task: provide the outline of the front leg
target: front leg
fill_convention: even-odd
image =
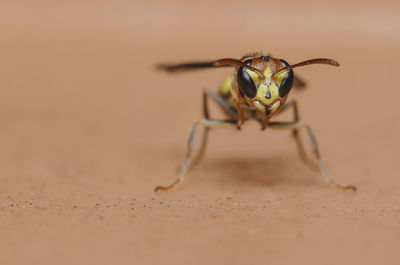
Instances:
[[[241,130],[241,128],[243,124],[245,119],[245,115],[243,110],[241,106],[240,107],[240,103],[235,101],[235,106],[238,112],[238,119],[236,125],[237,130]]]
[[[219,120],[201,119],[193,125],[188,141],[187,152],[183,163],[180,169],[179,174],[176,180],[171,184],[167,186],[156,186],[154,191],[165,191],[169,190],[184,180],[185,176],[191,165],[192,161],[194,142],[196,134],[197,126],[202,124],[206,129],[211,128],[230,128],[235,127],[237,120]]]
[[[218,105],[232,117],[236,120],[237,118],[237,113],[235,109],[225,100],[221,97],[212,91],[208,89],[205,89],[203,93],[203,114],[205,119],[209,120],[213,119],[210,116],[208,105],[208,98],[209,98]],[[194,157],[190,167],[188,168],[188,172],[194,168],[200,161],[204,155],[206,149],[210,127],[204,127],[203,133],[200,144],[200,148],[198,154]]]
[[[270,122],[269,125],[270,128],[279,129],[297,130],[298,129],[304,128],[306,129],[311,142],[312,151],[317,161],[317,165],[319,168],[326,182],[333,185],[338,188],[344,190],[351,190],[355,191],[356,187],[352,185],[343,185],[339,184],[332,178],[327,170],[325,165],[321,159],[320,153],[318,148],[318,144],[313,132],[310,126],[300,121],[295,122]]]
[[[272,116],[267,116],[262,123],[261,131],[262,129],[262,131],[266,129],[268,127],[269,121],[271,117]]]
[[[241,130],[242,124],[244,123],[245,119],[245,114],[243,109],[241,105],[242,104],[242,100],[240,97],[240,92],[236,82],[234,82],[232,83],[231,92],[236,110],[238,114],[238,119],[236,124],[236,128],[239,130]]]

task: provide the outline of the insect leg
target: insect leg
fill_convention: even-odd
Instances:
[[[314,169],[315,167],[314,163],[309,163],[311,162],[307,157],[302,140],[298,133],[298,129],[296,128],[292,130],[292,135],[294,136],[299,154],[300,157],[305,164],[311,168]],[[280,110],[278,114],[286,110],[290,107],[294,108],[293,109],[294,118],[294,122],[298,122],[299,120],[299,114],[296,100],[288,100],[283,106]]]
[[[220,106],[221,106],[224,111],[231,117],[237,119],[238,115],[238,113],[234,107],[229,104],[226,100],[219,95],[208,89],[205,89],[204,96],[203,98],[205,103],[204,104],[204,109],[207,109],[207,97],[209,97]],[[206,116],[206,111],[205,113],[205,117],[208,118],[210,117],[208,116]]]
[[[210,128],[208,127],[204,127],[204,128],[200,145],[200,149],[198,153],[194,158],[193,161],[188,169],[188,171],[192,170],[200,161],[204,155],[206,149],[208,138],[208,136]],[[208,106],[208,102],[207,98],[208,98],[206,91],[204,91],[203,94],[203,114],[205,119],[209,119],[210,118]]]
[[[325,165],[321,159],[318,147],[318,144],[313,132],[310,126],[300,121],[296,121],[298,122],[271,122],[267,125],[271,128],[280,129],[287,129],[292,130],[296,129],[305,128],[306,129],[311,142],[312,149],[313,153],[314,154],[317,161],[317,164],[326,182],[335,186],[343,190],[348,190],[350,189],[355,191],[356,187],[352,185],[341,185],[337,183],[330,176],[327,170]]]
[[[206,129],[213,128],[235,128],[237,120],[219,120],[201,119],[193,125],[188,141],[187,153],[184,161],[180,169],[178,177],[171,185],[167,186],[157,186],[154,191],[160,191],[158,190],[166,191],[174,187],[179,183],[183,181],[192,161],[192,156],[193,152],[194,142],[196,131],[198,125],[203,125]]]
[[[296,100],[293,99],[286,102],[280,110],[279,113],[283,112],[284,111],[290,107],[294,108],[293,109],[294,118],[294,122],[298,122],[299,120],[299,114]],[[298,132],[296,127],[292,132],[294,136],[297,136]]]
[[[209,110],[208,105],[208,97],[209,97],[220,106],[223,108],[223,109],[230,117],[235,118],[237,117],[237,113],[235,109],[223,98],[209,89],[205,89],[203,93],[203,114],[205,119],[209,120],[210,118]],[[188,169],[188,171],[192,170],[200,161],[204,155],[206,149],[210,127],[204,127],[204,128],[201,140],[200,147],[198,154],[194,157],[190,166]]]

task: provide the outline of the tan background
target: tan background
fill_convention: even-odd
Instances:
[[[226,3],[206,0],[201,3],[175,1],[2,1],[0,12],[0,264],[400,264],[400,227],[399,82],[400,6],[398,1],[273,1],[237,1]],[[298,98],[301,117],[312,125],[319,141],[323,158],[334,177],[343,184],[356,184],[359,189],[356,193],[338,191],[325,185],[319,175],[302,164],[289,133],[269,130],[261,132],[255,123],[246,124],[243,131],[224,130],[212,132],[209,148],[204,160],[183,185],[169,193],[153,194],[154,185],[171,183],[184,156],[186,140],[192,123],[201,116],[201,92],[204,87],[216,88],[230,69],[217,69],[171,76],[154,70],[155,63],[237,57],[254,50],[264,50],[293,63],[316,57],[330,57],[339,61],[342,67],[312,66],[295,71],[310,84],[306,91],[293,91],[291,97]]]

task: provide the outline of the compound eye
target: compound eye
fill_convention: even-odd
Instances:
[[[257,89],[253,80],[246,70],[247,68],[240,67],[238,70],[237,75],[238,85],[241,92],[245,95],[250,98],[254,98],[255,97],[257,93]],[[252,60],[250,59],[244,62],[245,64],[250,65]]]
[[[289,70],[285,75],[279,87],[279,92],[280,98],[282,98],[286,96],[292,88],[294,80],[294,75],[293,70]],[[286,67],[290,65],[285,61],[281,59],[281,63],[283,67]]]

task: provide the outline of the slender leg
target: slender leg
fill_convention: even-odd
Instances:
[[[239,89],[237,85],[234,83],[233,82],[231,92],[236,110],[238,114],[237,123],[237,129],[240,130],[241,130],[241,126],[243,125],[245,118],[245,114],[243,108],[242,110],[241,101],[244,99],[240,99],[239,95],[240,95]]]
[[[172,188],[178,184],[183,181],[192,161],[193,148],[196,131],[198,125],[202,125],[206,128],[235,128],[237,121],[235,120],[217,120],[201,119],[193,125],[189,138],[187,151],[185,159],[181,167],[178,177],[171,185],[167,186],[157,186],[154,191],[160,191],[158,190],[166,191]]]
[[[268,126],[271,128],[280,129],[286,129],[293,130],[302,128],[306,128],[308,134],[311,142],[312,148],[312,150],[316,158],[317,162],[317,164],[326,182],[335,186],[343,190],[348,190],[350,189],[355,191],[356,187],[352,185],[341,185],[335,182],[330,176],[326,168],[324,163],[322,162],[318,148],[318,145],[316,139],[312,130],[310,126],[300,121],[296,121],[298,122],[270,122]]]
[[[200,147],[198,154],[194,157],[192,162],[190,166],[187,170],[188,172],[194,168],[200,161],[204,155],[206,149],[208,138],[210,128],[208,127],[204,127],[201,140]],[[205,119],[209,119],[210,118],[208,106],[207,95],[207,90],[203,92],[203,114]]]
[[[236,109],[232,106],[223,98],[212,91],[208,89],[205,89],[203,96],[203,104],[204,114],[205,118],[209,118],[208,113],[207,98],[209,97],[221,107],[229,116],[230,117],[237,119],[238,115],[238,113]]]
[[[191,163],[187,170],[187,172],[188,172],[195,168],[196,166],[200,161],[203,157],[206,150],[206,149],[208,138],[210,128],[208,127],[204,127],[201,140],[200,147],[198,154],[193,158]],[[203,93],[203,114],[205,119],[209,119],[210,118],[207,99],[208,97],[208,92],[212,93],[214,93],[209,90],[206,89]]]
[[[237,130],[241,130],[241,128],[245,119],[244,112],[240,105],[238,100],[236,100],[235,103],[236,108],[238,112],[238,117],[239,115],[236,126]]]
[[[204,118],[209,120],[210,116],[208,106],[208,97],[209,97],[226,111],[229,116],[233,118],[237,119],[237,113],[235,109],[224,99],[207,88],[203,93],[203,112]],[[201,140],[200,147],[198,154],[194,157],[189,168],[188,167],[188,172],[192,170],[200,161],[204,155],[206,149],[210,127],[204,127],[204,129]]]
[[[229,115],[233,117],[237,117],[237,113],[235,109],[221,97],[210,90],[205,88],[203,95],[203,112],[204,118],[194,124],[191,131],[188,142],[188,147],[186,156],[184,161],[180,169],[178,177],[175,182],[168,186],[157,186],[154,191],[164,190],[168,190],[170,189],[179,183],[182,182],[186,174],[196,166],[203,156],[205,152],[207,144],[208,136],[210,128],[232,127],[236,127],[237,120],[211,120],[208,107],[208,96],[212,99],[225,110],[226,110]],[[198,124],[204,125],[204,129],[201,140],[200,147],[198,154],[193,158],[193,150],[194,140]]]
[[[303,142],[301,138],[298,133],[298,129],[296,128],[292,130],[292,134],[296,142],[297,147],[299,155],[302,161],[310,168],[315,170],[315,163],[311,163],[313,162],[308,158],[305,151]],[[298,122],[299,120],[299,114],[297,104],[298,103],[294,100],[288,100],[280,110],[278,114],[283,112],[291,107],[293,108],[293,113],[294,117],[293,118],[293,122]]]
[[[294,118],[294,122],[298,122],[299,120],[299,114],[296,100],[288,100],[280,110],[279,113],[281,113],[286,110],[290,107],[294,108],[293,109]],[[293,135],[296,136],[298,133],[297,128],[292,130]]]

